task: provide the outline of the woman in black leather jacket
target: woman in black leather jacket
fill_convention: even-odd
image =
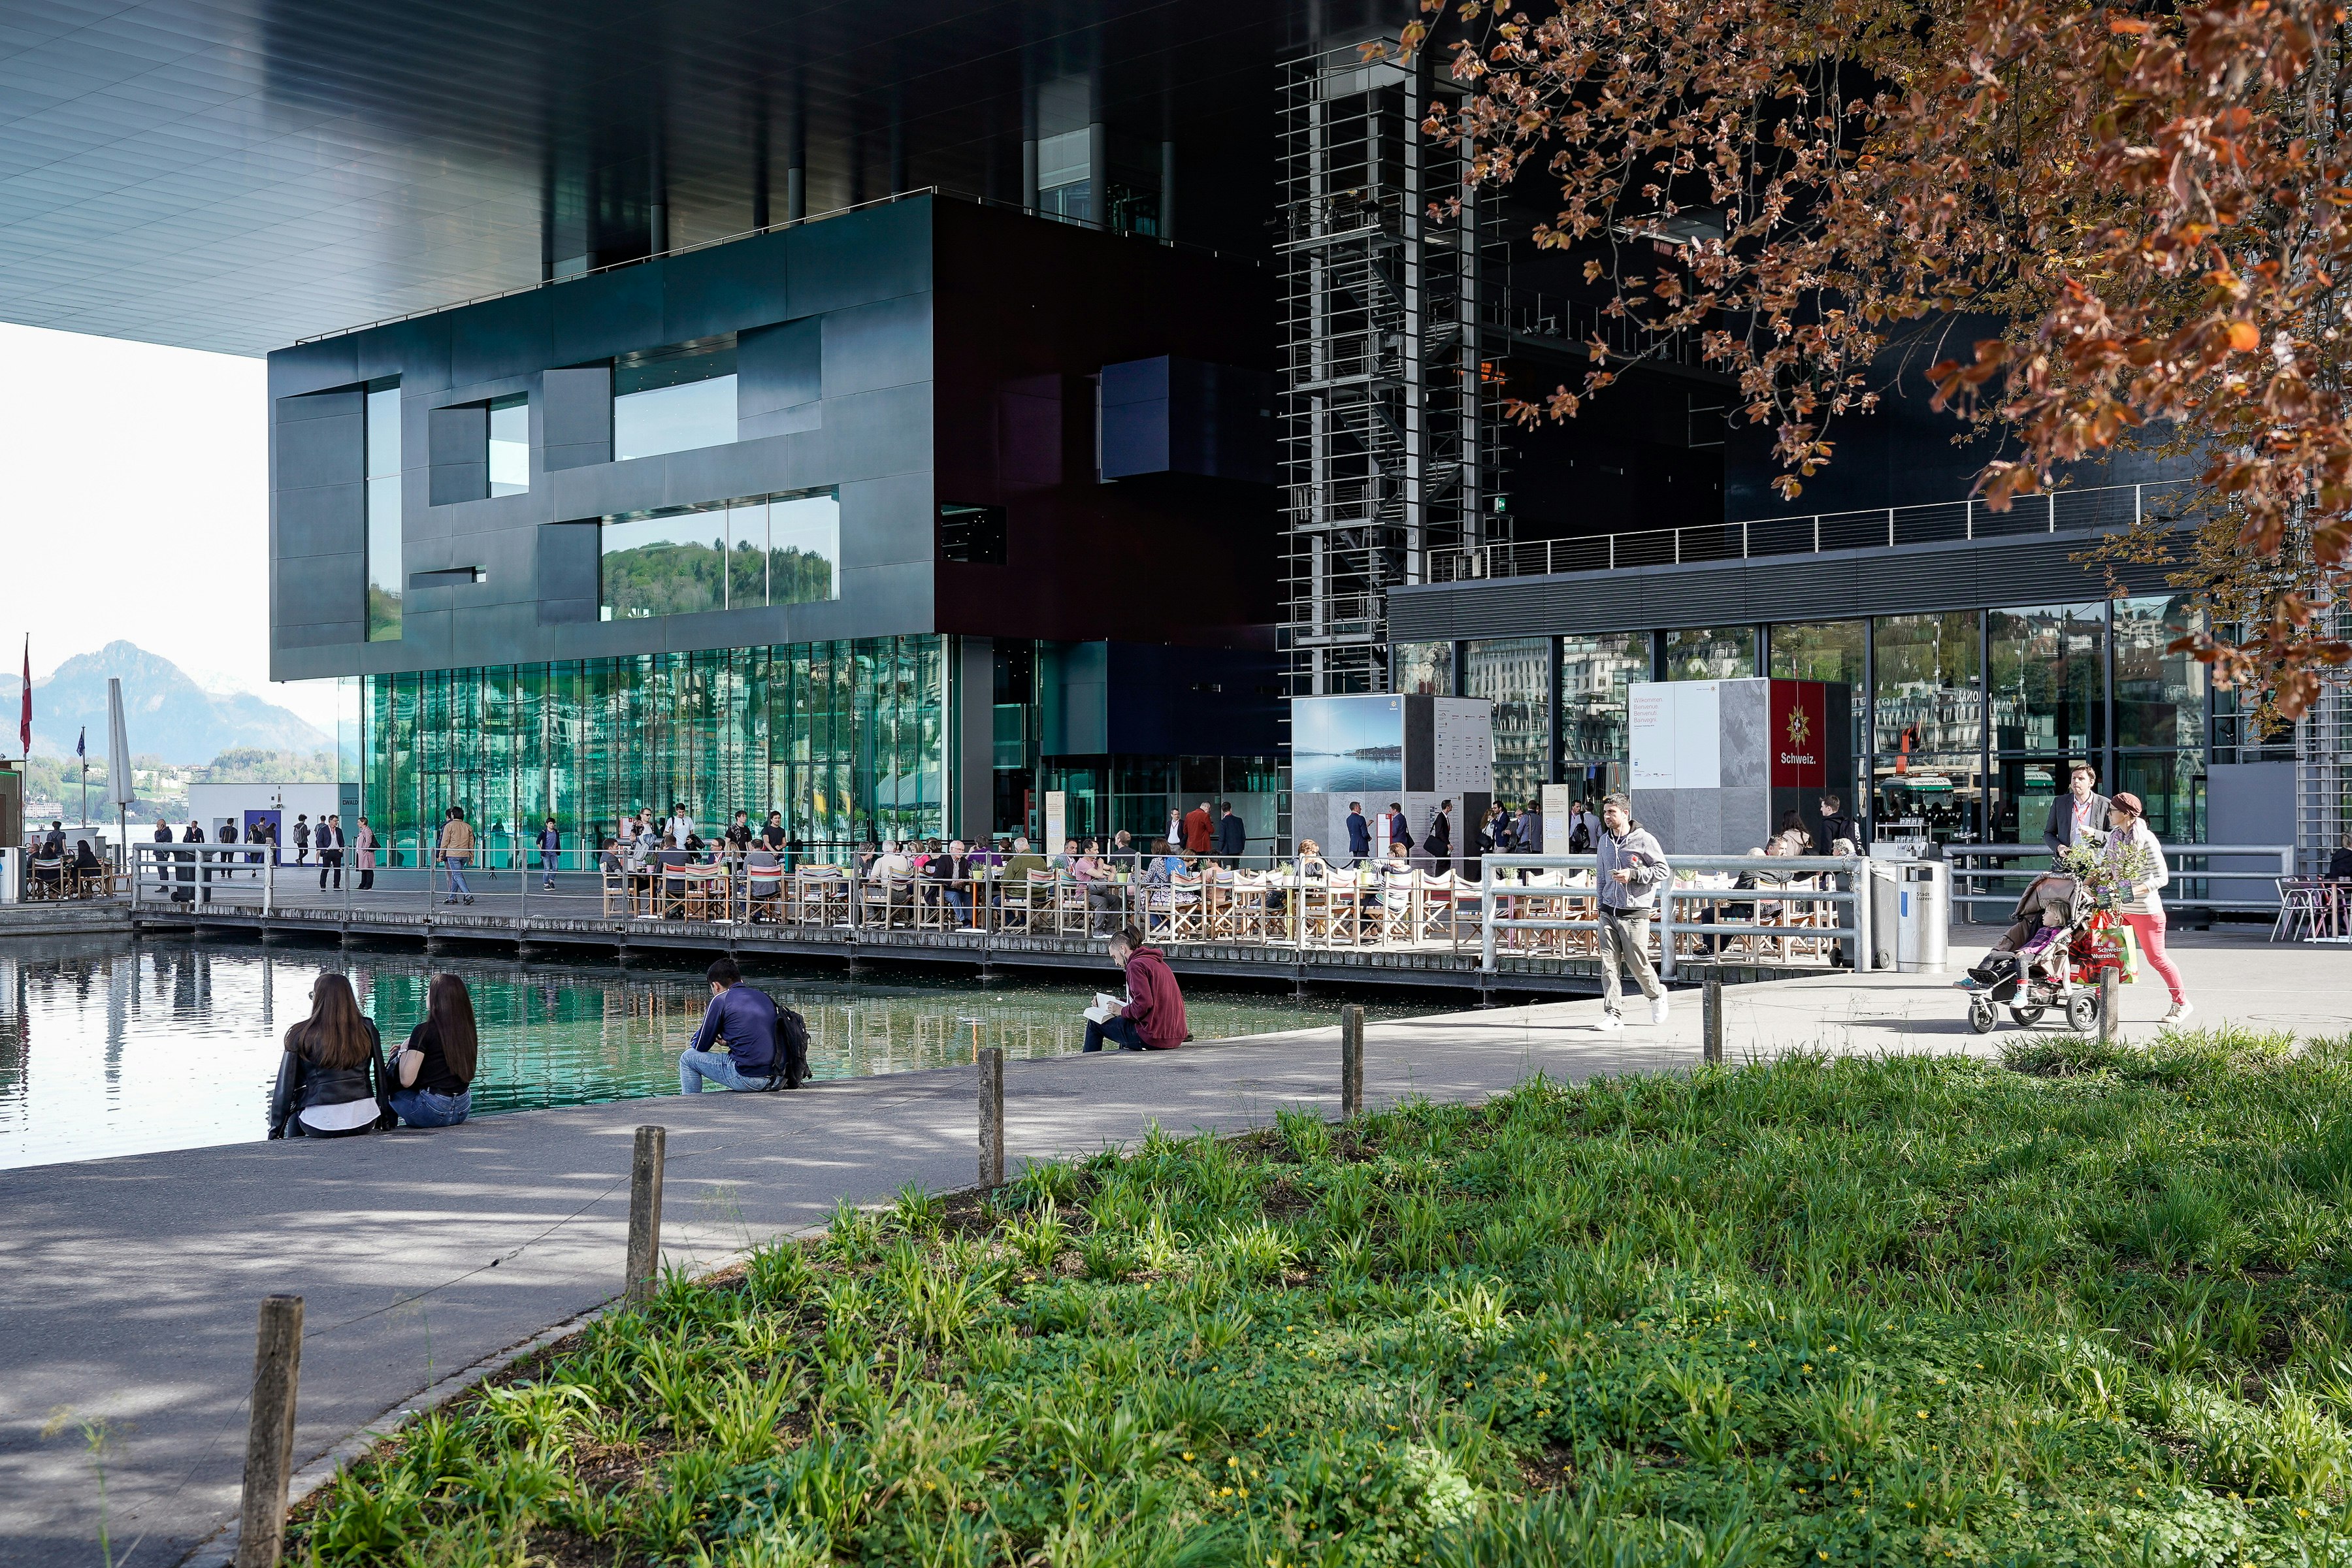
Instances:
[[[320,975],[311,989],[311,1016],[289,1026],[271,1102],[268,1137],[344,1137],[394,1126],[395,1122],[385,1098],[389,1079],[381,1054],[377,1027],[361,1013],[347,977],[332,973]]]

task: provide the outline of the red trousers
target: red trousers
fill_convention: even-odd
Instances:
[[[2165,946],[2166,917],[2160,913],[2126,913],[2123,917],[2134,933],[2143,958],[2167,984],[2172,1002],[2177,1005],[2186,1000],[2183,984],[2178,968],[2168,956]]]

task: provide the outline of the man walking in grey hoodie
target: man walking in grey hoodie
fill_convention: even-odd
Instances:
[[[1628,796],[1612,793],[1601,802],[1602,832],[1594,846],[1598,870],[1600,940],[1604,1015],[1595,1027],[1605,1030],[1622,1029],[1620,963],[1630,970],[1651,1007],[1651,1022],[1664,1023],[1668,1016],[1668,1001],[1646,951],[1649,922],[1660,887],[1671,883],[1672,871],[1655,837],[1633,819]]]

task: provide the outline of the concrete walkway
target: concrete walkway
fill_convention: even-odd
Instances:
[[[827,1083],[787,1097],[669,1099],[492,1118],[461,1129],[332,1142],[242,1145],[7,1172],[0,1185],[0,1565],[90,1562],[99,1528],[95,1479],[78,1434],[41,1435],[53,1411],[107,1421],[114,1439],[105,1473],[117,1563],[171,1564],[216,1539],[235,1510],[257,1299],[273,1290],[302,1294],[307,1310],[298,1460],[309,1464],[450,1377],[599,1306],[617,1286],[632,1129],[651,1121],[670,1129],[665,1250],[677,1262],[706,1266],[779,1230],[820,1224],[837,1201],[882,1201],[906,1183],[949,1190],[974,1179],[973,1074],[953,1070]],[[1265,1124],[1283,1104],[1337,1110],[1336,1027],[1192,1047],[1175,1056],[1070,1058],[1007,1064],[1008,1145],[1016,1159],[1131,1141],[1154,1121],[1174,1131]],[[1687,1065],[1698,1058],[1698,998],[1682,993],[1666,1026],[1594,1033],[1597,1002],[1560,1003],[1374,1025],[1367,1034],[1367,1098],[1484,1099],[1539,1069],[1561,1079]],[[2008,1033],[1972,1037],[1948,977],[1868,976],[1737,988],[1730,993],[1727,1048],[1734,1060],[1815,1047],[1841,1051],[1992,1049]],[[2179,953],[2205,1016],[2311,1034],[2342,1032],[2352,1015],[2352,952],[2184,934]],[[2128,990],[2125,1017],[2140,1032],[2164,1007],[2158,987]]]

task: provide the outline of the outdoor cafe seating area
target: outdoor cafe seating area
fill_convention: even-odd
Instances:
[[[785,867],[756,853],[743,861],[625,867],[602,874],[602,914],[617,919],[730,921],[814,930],[853,929],[862,933],[931,933],[945,939],[1009,936],[1099,939],[1129,923],[1157,942],[1477,952],[1487,903],[1484,879],[1392,865],[1302,871],[1294,866],[1232,867],[1208,860],[1157,881],[1134,873],[1080,879],[1066,868],[1009,873],[1000,866],[975,866],[971,876],[951,881],[919,875],[858,874],[842,866]],[[1829,962],[1838,947],[1839,906],[1826,900],[1806,900],[1801,886],[1735,892],[1732,877],[1700,874],[1677,888],[1677,919],[1765,928],[1719,933],[1676,931],[1677,952],[1689,958],[1738,956],[1771,963]],[[1496,953],[1554,960],[1597,957],[1597,891],[1590,869],[1496,874]],[[1533,929],[1504,921],[1543,921]]]

